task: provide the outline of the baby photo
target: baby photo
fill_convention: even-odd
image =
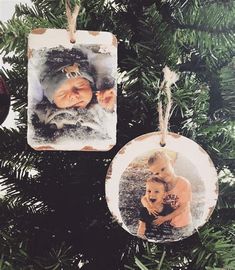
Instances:
[[[205,190],[204,183],[191,163],[183,156],[171,151],[156,150],[139,157],[132,161],[121,176],[119,190],[119,207],[122,219],[129,232],[142,238],[155,242],[159,242],[176,241],[185,238],[192,234],[200,223],[200,218],[204,210],[205,198]]]
[[[29,48],[28,73],[28,142],[30,146],[37,150],[102,150],[107,151],[115,145],[116,141],[116,100],[117,96],[116,77],[117,64],[116,53],[116,48],[110,44],[84,44],[78,43],[69,48],[59,45],[55,47]]]

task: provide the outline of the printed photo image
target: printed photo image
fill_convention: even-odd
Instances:
[[[206,220],[201,221],[205,207],[205,186],[197,170],[191,162],[180,153],[167,150],[163,151],[159,150],[148,152],[132,161],[125,170],[121,177],[119,187],[119,208],[122,220],[125,225],[131,233],[149,241],[158,242],[176,241],[191,236],[201,224],[206,222]]]
[[[69,48],[61,46],[51,48],[30,49],[29,53],[28,70],[28,142],[30,146],[37,150],[109,150],[116,144],[116,104],[117,96],[116,77],[117,63],[116,54],[112,52],[110,46],[87,44],[83,45],[79,44]]]

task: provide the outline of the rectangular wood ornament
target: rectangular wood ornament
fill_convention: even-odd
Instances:
[[[28,130],[27,134],[28,144],[36,150],[51,150],[104,151],[110,150],[116,143],[116,130],[117,116],[116,109],[117,85],[116,81],[117,69],[117,41],[115,36],[108,32],[76,31],[76,43],[71,43],[69,39],[69,35],[67,31],[62,29],[41,29],[35,29],[29,34],[28,45]]]

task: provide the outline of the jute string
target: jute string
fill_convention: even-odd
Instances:
[[[70,0],[66,0],[66,13],[68,21],[68,28],[70,41],[71,43],[75,43],[76,41],[76,37],[75,32],[76,34],[76,23],[78,14],[80,9],[78,5],[76,4],[74,8],[74,10],[72,13]]]
[[[173,83],[174,85],[179,78],[179,75],[176,73],[170,70],[168,66],[165,66],[163,70],[164,76],[164,78],[159,88],[160,91],[164,91],[164,94],[165,92],[167,98],[167,102],[164,108],[161,100],[160,98],[158,104],[159,122],[159,126],[161,133],[161,137],[160,144],[162,147],[166,145],[166,139],[168,130],[168,126],[170,115],[172,104],[172,100],[171,87]]]

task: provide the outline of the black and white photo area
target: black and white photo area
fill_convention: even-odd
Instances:
[[[32,49],[28,64],[29,96],[28,121],[29,119],[28,137],[30,146],[50,145],[53,148],[60,150],[71,150],[80,149],[86,146],[90,146],[94,148],[104,145],[114,145],[116,137],[116,83],[115,79],[116,63],[116,59],[109,53],[104,50],[103,45],[75,45],[72,49],[68,49],[61,46],[54,48],[43,48],[39,50]]]

